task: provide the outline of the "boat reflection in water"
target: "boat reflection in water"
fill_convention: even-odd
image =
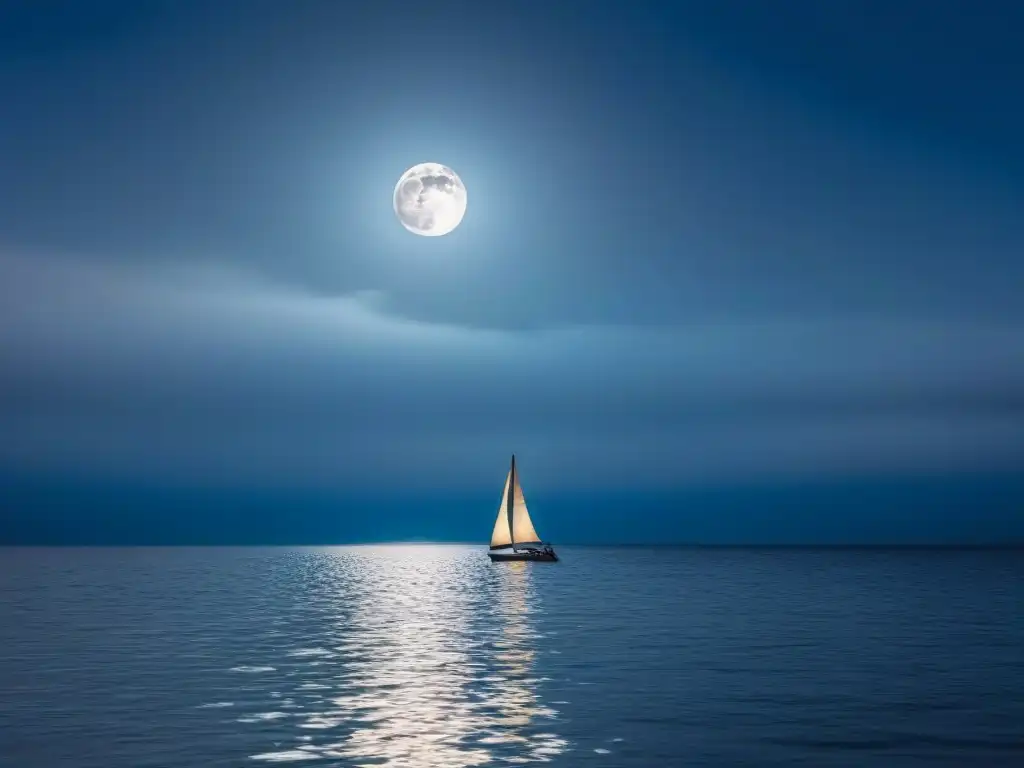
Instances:
[[[564,750],[567,743],[551,731],[558,713],[540,703],[533,669],[536,635],[529,622],[531,599],[530,564],[518,563],[495,570],[472,549],[458,547],[398,546],[375,548],[350,548],[331,552],[339,603],[332,632],[323,637],[319,649],[304,649],[315,669],[293,670],[296,687],[286,695],[300,710],[291,722],[298,728],[293,748],[254,756],[263,760],[338,758],[359,765],[453,768],[499,762],[545,762]]]
[[[528,620],[530,597],[530,566],[524,562],[509,562],[500,576],[502,583],[497,604],[500,629],[494,647],[493,662],[496,674],[485,679],[489,700],[497,709],[490,734],[482,740],[492,744],[518,745],[520,749],[517,754],[520,759],[546,761],[565,750],[566,742],[553,733],[539,733],[531,731],[545,721],[553,720],[558,714],[555,710],[541,705],[536,690],[538,680],[533,674],[535,632]]]

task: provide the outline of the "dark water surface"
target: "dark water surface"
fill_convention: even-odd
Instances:
[[[303,549],[0,549],[0,765],[114,768],[265,765],[449,767],[544,762],[568,766],[806,765],[811,766],[1024,766],[1024,555],[1003,551],[678,549],[564,549],[561,564],[490,564],[482,547],[398,546]]]

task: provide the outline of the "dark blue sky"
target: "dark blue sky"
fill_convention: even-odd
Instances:
[[[431,3],[266,2],[34,2],[0,7],[0,540],[315,541],[417,537],[486,540],[510,451],[517,451],[539,529],[551,538],[707,541],[979,541],[1024,537],[1024,327],[1024,7],[1016,2]],[[402,170],[423,160],[449,164],[467,183],[470,207],[462,226],[447,238],[415,238],[396,223],[391,191]]]

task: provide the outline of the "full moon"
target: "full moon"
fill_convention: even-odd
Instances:
[[[467,206],[467,191],[459,176],[448,167],[434,163],[422,163],[411,168],[402,175],[395,186],[393,202],[396,215],[405,228],[415,234],[425,236],[440,236],[450,233],[462,222]]]

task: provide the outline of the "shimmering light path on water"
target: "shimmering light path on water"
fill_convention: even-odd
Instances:
[[[598,766],[703,765],[1019,765],[1024,756],[1024,660],[1019,651],[1024,632],[1024,558],[1019,553],[975,551],[591,549],[562,548],[559,564],[490,564],[484,547],[406,546],[288,549],[0,549],[0,765],[105,768],[303,764],[334,766],[449,767],[533,763]]]

